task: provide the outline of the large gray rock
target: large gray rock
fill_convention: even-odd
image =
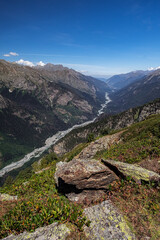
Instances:
[[[86,199],[88,194],[89,197],[91,202],[92,201],[91,196],[93,195],[88,192],[89,191],[102,190],[107,190],[109,187],[110,183],[111,183],[117,179],[118,179],[117,175],[108,168],[98,161],[93,159],[91,160],[86,160],[74,159],[68,163],[64,162],[59,162],[57,165],[55,176],[56,183],[59,190],[60,191],[65,194],[69,194],[69,198],[73,200],[75,197],[75,195],[69,193],[74,193],[79,194],[81,193],[79,196],[81,199],[85,199],[82,195],[82,191],[85,195]],[[93,194],[94,201],[95,200],[96,200],[94,197],[98,198],[98,194]],[[101,191],[100,194],[101,196]]]
[[[100,239],[107,240],[136,240],[135,236],[131,231],[121,214],[119,214],[116,208],[112,205],[111,201],[107,200],[108,201],[105,201],[100,204],[84,209],[84,213],[86,216],[91,222],[90,226],[88,227],[85,226],[84,229],[85,234],[88,239],[95,240],[102,240]]]
[[[98,161],[93,159],[91,160],[85,160],[73,159],[73,160],[67,163],[61,163],[57,164],[57,168],[56,170],[55,177],[56,183],[59,188],[63,188],[63,184],[74,185],[77,189],[81,190],[86,189],[108,189],[109,184],[118,178],[117,177],[108,167],[107,167]]]
[[[60,240],[64,240],[68,237],[71,232],[71,230],[64,224],[52,223],[54,224],[48,225],[49,226],[39,228],[35,230],[36,231],[32,233],[26,232],[23,233],[18,235],[11,235],[3,239],[4,240]]]
[[[152,171],[150,171],[144,168],[131,164],[129,164],[117,161],[111,160],[106,160],[102,159],[102,162],[107,166],[118,174],[123,176],[125,177],[129,176],[136,180],[138,182],[144,181],[148,182],[152,182],[156,183],[160,182],[160,175]]]

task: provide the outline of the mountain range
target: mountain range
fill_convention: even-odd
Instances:
[[[142,78],[143,77],[147,76],[152,71],[145,70],[147,71],[139,70],[138,71],[134,71],[127,73],[123,74],[115,75],[107,79],[106,81],[109,86],[115,90],[118,90],[123,88],[137,80]]]
[[[19,159],[36,147],[41,146],[48,137],[61,130],[64,130],[76,124],[81,123],[94,118],[105,99],[105,92],[109,93],[111,101],[107,106],[104,113],[111,115],[122,112],[130,108],[142,105],[160,97],[160,70],[152,71],[142,71],[132,72],[119,77],[112,77],[108,80],[108,84],[89,76],[86,76],[72,69],[69,69],[60,65],[47,64],[43,66],[31,67],[21,65],[1,60],[0,61],[0,117],[1,121],[0,128],[0,168],[2,168],[10,163]],[[121,86],[119,83],[121,77]],[[108,86],[112,86],[112,89]],[[119,80],[114,80],[115,78]]]
[[[113,101],[108,104],[106,112],[112,114],[118,113],[126,110],[130,108],[139,106],[152,101],[157,98],[160,98],[160,71],[159,69],[155,71],[153,71],[139,79],[135,79],[134,82],[121,89],[110,94],[111,100]]]
[[[94,78],[85,76],[71,69],[62,67],[64,66],[48,64],[40,68],[34,68],[0,60],[0,117],[1,121],[0,128],[1,141],[0,150],[1,154],[0,159],[1,167],[14,159],[19,157],[31,148],[41,145],[45,139],[60,130],[63,130],[75,124],[84,122],[95,117],[101,105],[105,100],[105,94],[109,89],[106,83],[103,82]],[[17,151],[12,150],[14,144],[14,150],[17,149]],[[21,147],[25,145],[25,150]]]

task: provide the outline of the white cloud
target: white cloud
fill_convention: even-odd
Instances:
[[[44,66],[46,64],[41,61],[37,63],[37,66]]]
[[[23,59],[18,60],[20,61],[16,61],[16,63],[21,64],[27,66],[33,67],[34,65],[32,62],[23,60]]]
[[[155,68],[151,67],[147,69],[150,71],[155,70],[153,69]]]
[[[148,68],[149,71],[157,70],[160,69],[160,66],[154,68],[152,67]]]
[[[15,52],[10,52],[9,54],[12,56],[19,56],[19,54]]]
[[[2,55],[6,57],[15,56],[19,56],[19,54],[15,52],[9,52],[9,53]]]

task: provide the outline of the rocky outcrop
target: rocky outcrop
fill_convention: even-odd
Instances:
[[[93,240],[105,239],[106,240],[134,240],[136,239],[133,233],[132,233],[122,215],[118,213],[117,209],[112,205],[111,201],[107,200],[99,204],[84,209],[83,215],[87,217],[91,222],[89,227],[85,226],[83,230],[84,234],[84,239]],[[35,232],[30,233],[28,232],[24,232],[18,235],[10,235],[2,240],[59,240],[57,239],[63,240],[72,239],[72,230],[65,224],[52,223],[53,224],[36,229]],[[80,239],[77,235],[77,238],[74,237],[74,239]]]
[[[1,94],[0,96],[0,110],[4,109],[8,107],[8,101],[6,99],[5,100]]]
[[[129,164],[117,161],[111,160],[106,160],[102,159],[102,162],[113,171],[116,172],[117,175],[120,175],[124,177],[128,177],[128,176],[132,178],[138,182],[144,181],[148,182],[152,182],[156,183],[160,182],[160,175],[152,171],[150,171],[141,167],[131,164]]]
[[[80,154],[75,157],[75,159],[90,159],[94,158],[95,154],[99,151],[106,149],[108,149],[112,144],[117,143],[120,141],[120,136],[122,132],[117,133],[112,135],[108,135],[96,140],[96,141],[91,142],[87,147],[82,150]]]
[[[90,239],[99,240],[99,239],[110,240],[135,240],[136,238],[134,234],[131,231],[121,214],[118,213],[118,211],[112,204],[109,200],[103,202],[102,203],[85,209],[84,213],[86,216],[91,222],[90,226],[84,228],[85,235]]]
[[[95,160],[88,160],[84,159],[82,160],[76,159],[74,159],[68,163],[64,162],[58,162],[57,167],[55,175],[55,180],[59,191],[65,194],[68,194],[69,197],[78,201],[83,198],[82,194],[84,194],[86,199],[88,193],[91,201],[93,200],[96,201],[95,197],[99,198],[97,194],[91,194],[87,191],[103,190],[103,191],[108,189],[110,184],[118,178],[111,170],[99,162]],[[100,192],[100,195],[102,195],[102,192]],[[70,193],[74,193],[73,195]],[[77,195],[80,194],[81,192],[81,195]],[[91,198],[92,195],[92,199]]]
[[[63,240],[67,239],[67,238],[71,232],[71,230],[64,224],[52,223],[54,224],[49,225],[45,227],[43,227],[36,229],[36,231],[32,233],[26,232],[23,233],[16,236],[17,235],[11,235],[3,239],[4,240],[60,240],[58,239]]]

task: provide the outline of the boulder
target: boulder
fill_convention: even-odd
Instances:
[[[17,196],[12,196],[8,194],[2,193],[4,194],[0,194],[0,201],[17,201],[18,196],[17,198]]]
[[[13,235],[13,234],[3,239],[4,240],[46,240],[59,240],[57,239],[65,240],[70,235],[71,231],[66,225],[67,224],[63,224],[53,223],[53,224],[46,226],[38,228],[35,231],[31,233],[27,232],[24,232],[18,235]]]
[[[88,160],[84,159],[82,160],[78,159],[74,159],[68,163],[64,162],[59,162],[56,167],[55,178],[56,183],[59,191],[63,193],[64,194],[68,195],[71,200],[76,199],[85,199],[86,199],[88,195],[91,202],[93,197],[96,202],[96,200],[94,197],[98,198],[98,194],[92,194],[88,191],[102,190],[107,190],[109,187],[110,183],[111,183],[117,179],[118,179],[117,175],[107,167],[98,161],[93,159],[92,160]],[[74,194],[82,194],[78,196]],[[102,192],[100,192],[100,195],[102,195]],[[70,193],[76,193],[71,195]]]
[[[87,218],[87,219],[91,221],[91,223],[89,227],[85,226],[84,228],[84,232],[86,236],[89,239],[100,240],[98,239],[111,240],[136,240],[136,236],[132,232],[124,218],[112,204],[111,201],[107,200],[101,203],[84,209],[84,213]]]
[[[132,177],[135,181],[139,182],[143,181],[150,182],[159,183],[160,181],[160,175],[152,171],[150,171],[146,169],[136,165],[124,163],[122,162],[111,160],[106,160],[102,159],[102,162],[113,171],[118,175],[125,177]]]

